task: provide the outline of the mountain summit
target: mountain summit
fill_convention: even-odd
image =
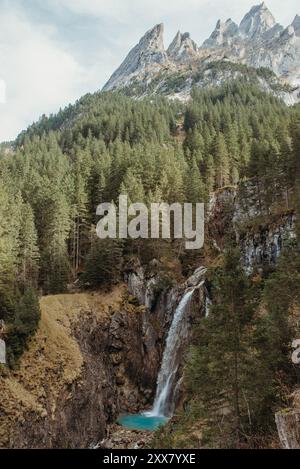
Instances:
[[[264,2],[262,4],[252,7],[251,9],[245,16],[241,22],[239,29],[239,33],[243,36],[249,39],[256,39],[261,36],[269,30],[274,27],[276,23],[275,19],[272,14],[267,7]]]
[[[168,63],[168,56],[165,50],[163,40],[164,24],[158,24],[146,33],[139,42],[129,53],[125,60],[115,72],[105,86],[105,89],[111,89],[125,86],[128,83],[136,76],[145,78],[149,69],[152,73],[160,68],[163,64]]]
[[[209,39],[204,42],[203,47],[221,47],[226,45],[230,45],[232,40],[238,35],[238,27],[230,18],[225,23],[220,20],[218,20],[215,30],[212,33]]]
[[[181,34],[179,30],[174,39],[167,50],[168,58],[176,63],[187,62],[194,59],[198,57],[198,48],[195,42],[190,38],[190,34],[188,33]]]
[[[162,24],[157,25],[146,33],[140,41],[132,50],[104,87],[105,91],[131,87],[137,87],[146,93],[160,91],[164,91],[167,95],[171,82],[176,85],[175,95],[179,91],[184,91],[185,95],[190,92],[192,85],[215,84],[210,82],[209,72],[204,72],[216,63],[226,62],[226,73],[216,79],[218,81],[235,77],[238,73],[242,74],[240,66],[248,66],[259,71],[262,67],[268,69],[276,75],[283,88],[289,86],[293,88],[291,102],[300,98],[299,90],[300,82],[300,16],[296,15],[292,23],[286,28],[278,24],[264,2],[253,7],[243,18],[239,26],[231,19],[224,21],[218,20],[215,29],[207,40],[199,47],[191,38],[189,33],[177,33],[167,50],[164,46],[163,35],[164,28]],[[233,72],[228,74],[231,63]],[[265,82],[265,88],[270,85]]]

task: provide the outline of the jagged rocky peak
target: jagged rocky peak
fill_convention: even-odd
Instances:
[[[296,35],[299,36],[300,36],[300,16],[297,14],[294,19],[291,25],[292,26],[294,30]]]
[[[177,52],[180,48],[182,43],[182,35],[180,31],[178,31],[173,40],[169,46],[167,51],[168,55],[168,56],[172,56],[177,53]]]
[[[291,25],[284,29],[281,25],[277,23],[264,2],[252,7],[242,20],[239,26],[231,19],[224,21],[219,20],[210,37],[205,41],[201,47],[197,46],[188,33],[182,34],[179,30],[166,52],[164,47],[163,36],[164,28],[162,24],[157,25],[146,33],[140,41],[130,52],[124,61],[112,76],[103,90],[121,89],[127,86],[132,86],[131,92],[140,94],[158,93],[162,92],[172,97],[177,94],[180,99],[188,99],[195,74],[195,70],[205,68],[210,61],[222,61],[226,59],[228,70],[228,62],[243,64],[253,68],[267,67],[279,77],[280,85],[282,89],[281,80],[299,89],[279,94],[289,105],[299,101],[300,93],[300,16],[296,15]],[[208,86],[220,84],[220,80],[230,80],[230,71],[214,82],[203,79],[199,86]],[[181,72],[182,82],[175,80],[165,80]],[[274,84],[264,83],[264,89],[271,89],[275,92]],[[233,66],[231,76],[236,78],[236,67]]]
[[[216,27],[209,39],[206,40],[203,44],[203,48],[210,47],[220,47],[231,44],[233,38],[235,38],[238,34],[238,27],[236,23],[230,18],[225,22],[220,21],[222,20],[218,20]]]
[[[194,58],[198,57],[198,47],[196,43],[192,40],[189,33],[182,34],[179,30],[171,43],[167,51],[168,56],[172,61],[177,62],[185,62]]]
[[[239,33],[244,37],[250,39],[254,38],[257,39],[271,29],[275,27],[276,23],[275,18],[269,10],[264,2],[260,4],[252,7],[250,11],[245,15],[240,24]]]
[[[298,48],[299,51],[300,49],[300,43],[299,39],[300,35],[300,16],[297,14],[294,19],[292,23],[284,29],[280,37],[280,43],[283,44],[287,44],[291,45],[294,50],[294,47]],[[299,58],[297,62],[297,57],[295,57],[296,61],[295,65],[299,65]]]
[[[266,41],[274,41],[278,38],[279,38],[281,34],[284,30],[283,26],[279,25],[281,24],[276,23],[273,27],[266,31],[263,35],[263,40]]]
[[[281,39],[286,40],[288,40],[294,37],[295,35],[295,30],[293,26],[291,25],[289,25],[283,32]]]
[[[135,76],[139,79],[142,79],[146,77],[147,73],[151,67],[156,67],[165,63],[168,62],[168,57],[164,47],[163,37],[164,29],[164,24],[158,24],[147,32],[133,49],[129,53],[122,64],[118,68],[104,87],[105,92],[119,87],[126,86]]]
[[[138,46],[142,48],[149,49],[153,50],[158,52],[165,53],[164,43],[163,38],[164,30],[164,26],[162,23],[155,26],[151,29],[144,35],[140,41]]]

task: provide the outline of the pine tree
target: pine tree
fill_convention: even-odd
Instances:
[[[33,211],[29,203],[24,203],[22,207],[22,215],[19,238],[19,277],[22,286],[36,286],[38,277],[39,263],[40,256],[39,252],[37,234],[36,230]]]
[[[84,152],[77,152],[75,157],[74,172],[74,179],[75,185],[73,206],[72,213],[73,222],[72,247],[72,262],[74,271],[77,271],[85,254],[88,250],[89,246],[89,241],[90,217],[88,211],[88,195],[87,184],[90,177],[91,167],[90,154],[86,151]]]
[[[93,242],[91,250],[86,259],[85,271],[81,279],[82,285],[91,288],[98,288],[101,286],[110,287],[117,283],[120,279],[122,260],[123,247],[122,242],[117,240],[107,239],[104,240],[95,238]]]
[[[292,143],[292,159],[291,166],[293,175],[292,178],[294,185],[294,192],[295,206],[297,218],[296,223],[297,237],[298,243],[298,247],[300,250],[300,118],[296,118],[292,123],[291,129]]]
[[[8,349],[8,361],[10,366],[15,366],[26,347],[29,338],[35,333],[41,316],[39,304],[37,296],[34,290],[30,288],[27,288],[22,296],[15,298],[14,313],[14,318],[8,329],[7,347]]]
[[[68,283],[70,279],[71,270],[67,247],[67,242],[71,228],[71,209],[64,195],[60,193],[55,193],[47,209],[48,216],[47,225],[44,232],[45,238],[45,243],[41,252],[41,276],[45,292],[54,294],[66,291]]]
[[[252,298],[250,284],[241,267],[239,250],[229,244],[225,254],[224,267],[219,269],[214,275],[213,299],[214,303],[207,318],[202,320],[197,330],[187,369],[188,377],[188,387],[192,395],[192,412],[204,421],[204,440],[209,447],[224,447],[239,448],[246,445],[251,445],[250,436],[252,431],[260,425],[259,417],[265,414],[266,398],[272,393],[270,376],[266,366],[259,352],[255,347],[255,322],[254,317],[255,303]]]
[[[135,176],[134,172],[130,168],[126,173],[124,178],[120,187],[120,195],[128,195],[128,204],[137,203],[143,203],[145,199],[145,193],[143,185],[141,179]]]
[[[0,187],[0,289],[5,287],[6,283],[11,283],[16,275],[17,269],[19,245],[18,241],[20,228],[21,206],[22,202],[19,195],[14,195],[9,187],[9,180],[5,181]],[[8,182],[8,186],[6,187],[6,182]]]
[[[205,179],[204,177],[206,190],[208,197],[212,194],[215,186],[215,173],[216,173],[215,169],[214,160],[212,155],[208,155],[206,160],[205,162],[204,173]]]
[[[229,181],[229,174],[230,170],[229,165],[229,158],[228,151],[225,139],[223,134],[220,132],[215,141],[214,153],[214,157],[216,173],[216,183],[218,188],[224,187],[224,186],[228,185]]]
[[[203,203],[205,198],[205,192],[203,182],[199,172],[198,166],[196,161],[196,157],[194,157],[190,166],[187,171],[185,184],[186,190],[187,201],[194,204],[199,203]]]

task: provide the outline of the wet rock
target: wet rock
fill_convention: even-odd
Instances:
[[[195,271],[193,275],[187,280],[185,285],[186,285],[187,288],[191,287],[195,287],[199,285],[200,283],[204,278],[207,270],[205,267],[202,266],[195,270]]]
[[[295,411],[288,411],[278,412],[275,417],[276,423],[281,444],[284,449],[300,449],[300,412],[293,410]]]
[[[0,364],[6,364],[6,346],[5,341],[0,338]]]
[[[117,425],[113,425],[108,428],[108,437],[100,442],[97,446],[97,449],[141,449],[149,447],[151,441],[153,436],[152,432],[132,430],[126,429]]]

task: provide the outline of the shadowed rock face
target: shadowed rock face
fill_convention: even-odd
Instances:
[[[203,43],[203,47],[206,48],[222,47],[231,45],[233,39],[237,37],[238,33],[238,26],[229,18],[225,23],[220,20],[218,21],[215,29],[211,35],[209,39],[208,39]]]
[[[289,104],[299,101],[300,71],[300,18],[297,14],[291,25],[285,29],[278,24],[266,5],[262,3],[251,8],[242,20],[239,26],[230,19],[224,22],[219,20],[210,37],[199,47],[190,37],[189,33],[182,34],[178,32],[166,52],[163,42],[163,25],[159,24],[146,33],[140,41],[130,52],[122,64],[114,73],[103,89],[106,91],[118,89],[139,84],[148,87],[155,79],[155,90],[161,90],[166,77],[176,76],[192,69],[196,72],[209,62],[224,60],[228,62],[239,63],[256,68],[265,67],[270,69],[286,82],[299,89],[290,97],[280,96]],[[186,83],[183,88],[187,97],[190,93],[193,81],[191,74],[187,74]],[[233,78],[226,76],[225,80]],[[200,82],[197,86],[204,86]]]
[[[155,309],[151,312],[142,306],[134,306],[121,299],[119,305],[108,306],[105,313],[100,312],[102,297],[90,295],[87,303],[85,294],[53,297],[44,299],[47,308],[43,310],[41,324],[36,336],[27,353],[22,359],[20,370],[14,373],[0,373],[1,400],[0,405],[0,448],[84,448],[95,445],[105,437],[108,425],[114,422],[121,413],[134,413],[151,405],[155,392],[157,375],[160,365],[164,337],[168,323],[164,321],[160,324],[161,308]],[[55,316],[54,306],[61,305],[61,314]],[[68,319],[64,319],[65,304],[68,304]]]
[[[297,14],[295,17],[293,22],[291,26],[292,26],[296,35],[299,36],[300,34],[300,16]]]
[[[241,249],[243,266],[247,274],[252,274],[255,268],[274,267],[278,261],[285,240],[293,240],[295,237],[295,231],[296,219],[295,214],[287,209],[286,212],[272,213],[272,216],[267,216],[264,208],[260,206],[258,191],[256,184],[249,182],[242,183],[236,188],[227,188],[215,194],[212,198],[210,204],[210,211],[208,227],[210,236],[214,242],[216,247],[221,250],[224,248],[224,241],[226,233],[233,227]],[[282,194],[282,202],[284,205],[284,194]],[[246,223],[247,229],[242,228]],[[263,218],[264,223],[260,222]]]

